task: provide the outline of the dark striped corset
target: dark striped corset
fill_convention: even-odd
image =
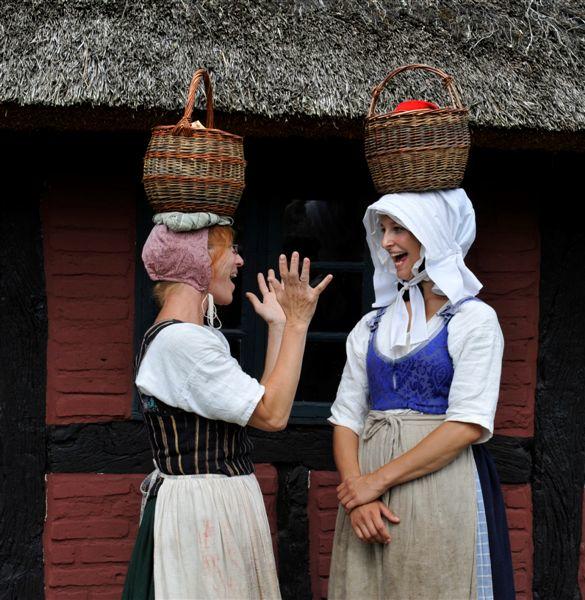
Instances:
[[[171,475],[220,474],[231,476],[247,475],[255,471],[250,457],[250,453],[253,447],[245,428],[233,423],[208,419],[194,413],[170,406],[154,397],[141,394],[138,389],[142,410],[149,435],[155,463],[160,472]],[[157,323],[146,332],[142,345],[136,360],[136,373],[148,347],[159,332],[166,327],[180,321],[170,320]]]
[[[152,397],[141,395],[144,418],[148,429],[154,459],[159,470],[163,473],[174,475],[201,474],[221,474],[232,476],[251,474],[255,471],[249,455],[253,446],[244,427],[223,421],[207,419],[196,414],[171,407]]]

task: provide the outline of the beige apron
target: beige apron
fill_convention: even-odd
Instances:
[[[269,526],[262,494],[254,474],[231,477],[214,474],[202,475],[163,475],[165,480],[158,493],[155,511],[154,538],[154,579],[156,600],[281,600]]]
[[[451,463],[440,470],[394,488],[383,495],[382,500],[402,519],[398,525],[387,523],[393,540],[388,545],[363,543],[355,534],[348,517],[341,505],[337,518],[329,583],[329,599],[334,600],[356,600],[377,599],[400,600],[475,600],[477,596],[475,554],[476,532],[476,497],[472,449],[468,448]],[[413,447],[444,421],[444,415],[401,414],[396,412],[370,411],[360,442],[359,458],[362,474],[370,473]]]

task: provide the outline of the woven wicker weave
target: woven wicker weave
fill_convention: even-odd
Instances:
[[[208,72],[200,68],[194,75],[190,84],[187,102],[183,116],[176,126],[155,126],[145,157],[143,181],[147,196],[155,212],[179,211],[184,212],[212,212],[219,215],[232,216],[237,207],[243,191],[245,163],[243,151],[243,138],[214,128],[212,87]],[[204,83],[206,99],[206,128],[198,128],[190,126],[196,95],[202,79]]]
[[[439,69],[421,64],[412,64],[396,68],[374,89],[365,127],[365,152],[371,175],[378,192],[383,194],[407,191],[421,191],[456,187],[461,183],[467,162],[470,143],[468,123],[468,110],[463,107],[459,94],[451,77]],[[376,115],[376,106],[380,95],[390,80],[400,73],[417,69],[426,70],[441,77],[454,106],[435,110],[420,110]]]

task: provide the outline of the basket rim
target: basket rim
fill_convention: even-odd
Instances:
[[[366,116],[366,123],[378,120],[406,120],[407,117],[432,116],[440,116],[450,114],[458,114],[462,116],[469,115],[469,109],[465,107],[461,108],[451,107],[445,107],[437,109],[419,109],[411,111],[394,113],[395,112],[390,112],[382,114],[378,114],[371,116]]]
[[[242,136],[222,130],[214,128],[192,128],[191,133],[196,134],[187,136],[183,135],[172,135],[172,137],[180,138],[199,137],[205,137],[207,134],[218,135],[236,140],[243,140],[243,136]],[[153,135],[167,132],[175,129],[177,125],[156,125],[151,130]]]

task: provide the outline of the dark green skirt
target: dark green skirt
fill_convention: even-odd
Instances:
[[[155,595],[153,569],[154,537],[154,527],[156,498],[152,498],[147,501],[133,551],[125,583],[122,600],[155,600]]]

